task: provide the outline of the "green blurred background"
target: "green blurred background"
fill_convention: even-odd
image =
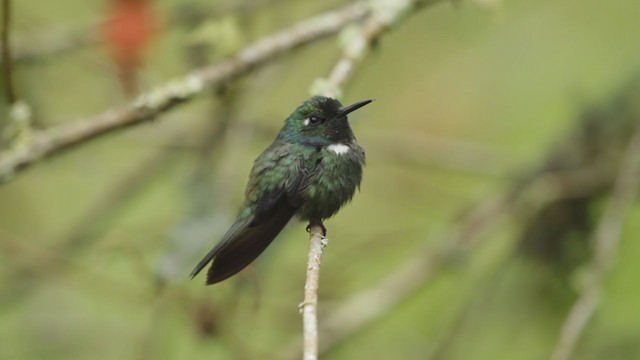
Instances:
[[[524,200],[486,221],[494,224],[479,239],[447,252],[447,235],[459,227],[467,209],[512,189],[555,158],[564,156],[556,144],[567,144],[581,121],[595,112],[601,124],[639,120],[615,105],[615,99],[633,97],[627,85],[640,70],[640,3],[636,0],[523,0],[475,1],[436,4],[408,17],[380,40],[345,90],[344,103],[375,97],[376,102],[351,116],[351,124],[368,156],[363,185],[353,202],[327,223],[330,241],[323,260],[320,295],[320,322],[353,296],[372,286],[413,258],[443,252],[440,265],[397,303],[327,350],[325,359],[546,359],[550,355],[567,312],[581,290],[593,232],[608,197],[603,190],[556,216],[542,213],[553,201]],[[213,89],[148,123],[96,139],[28,169],[0,188],[0,359],[283,359],[299,341],[301,321],[297,308],[302,296],[308,239],[304,224],[291,225],[247,271],[221,284],[204,288],[202,275],[191,282],[186,275],[229,226],[242,200],[245,181],[254,158],[270,143],[287,115],[306,97],[315,78],[326,76],[341,53],[334,37],[299,49],[222,88]],[[98,40],[59,51],[46,51],[44,45],[59,37],[91,34],[109,13],[108,1],[14,1],[13,28],[16,50],[28,54],[16,61],[14,76],[19,94],[33,107],[34,125],[40,128],[87,117],[128,101],[109,53]],[[146,89],[201,66],[220,60],[248,42],[346,2],[157,0],[151,3],[158,25],[138,74],[139,89]],[[639,259],[640,209],[637,205],[628,216],[612,271],[607,275],[601,304],[575,352],[575,359],[640,359],[640,274]],[[530,242],[567,242],[546,252]],[[623,147],[624,136],[606,138]],[[541,226],[547,233],[528,236]]]

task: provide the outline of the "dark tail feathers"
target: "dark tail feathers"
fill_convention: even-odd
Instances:
[[[190,276],[194,277],[213,260],[212,264],[208,271],[206,284],[210,285],[224,280],[234,275],[243,269],[259,256],[268,246],[293,216],[295,210],[289,206],[279,206],[267,216],[255,222],[253,218],[237,221],[224,236],[222,241],[211,250],[195,267]]]

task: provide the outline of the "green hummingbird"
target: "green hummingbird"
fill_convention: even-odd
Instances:
[[[365,162],[365,152],[357,142],[348,121],[347,114],[368,104],[373,100],[365,100],[343,107],[339,101],[328,97],[314,96],[301,104],[286,120],[275,140],[255,161],[251,171],[245,193],[245,200],[236,220],[220,241],[196,266],[189,277],[194,277],[212,261],[207,276],[206,285],[214,284],[232,276],[247,266],[262,253],[294,215],[305,221],[320,225],[326,235],[322,221],[333,216],[343,205],[351,200],[362,179],[362,169]]]

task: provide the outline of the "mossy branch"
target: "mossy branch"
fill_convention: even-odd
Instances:
[[[264,37],[242,49],[234,55],[214,65],[199,69],[142,94],[134,102],[121,107],[110,109],[99,115],[39,131],[34,131],[31,141],[23,146],[0,153],[0,183],[10,180],[15,174],[40,160],[51,156],[71,147],[85,143],[96,138],[127,127],[138,125],[151,120],[200,94],[208,87],[224,83],[246,74],[252,70],[296,48],[310,44],[336,33],[349,24],[365,16],[369,10],[367,3],[361,1],[305,20],[277,33]]]

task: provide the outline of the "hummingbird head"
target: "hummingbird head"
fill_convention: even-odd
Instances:
[[[303,102],[285,121],[285,124],[277,138],[279,138],[315,146],[323,146],[352,141],[355,137],[349,125],[347,115],[351,112],[372,102],[374,100],[369,99],[358,102],[348,106],[343,106],[339,101],[332,98],[321,96],[315,96]]]

